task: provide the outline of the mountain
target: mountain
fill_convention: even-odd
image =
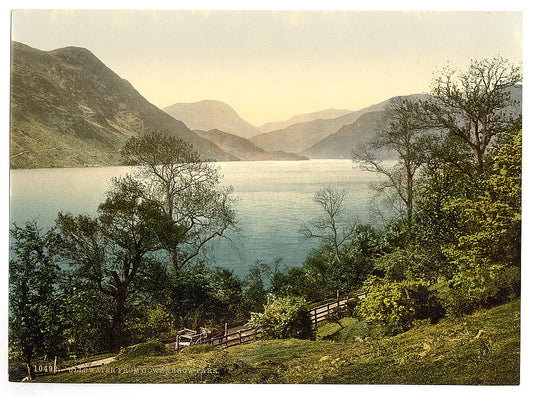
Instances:
[[[250,140],[259,147],[265,150],[275,150],[305,154],[306,150],[332,134],[337,132],[342,126],[354,123],[358,118],[364,114],[375,111],[384,111],[391,98],[384,101],[345,115],[331,119],[323,120],[321,119],[303,123],[292,125],[284,129],[267,133],[252,137]],[[421,94],[409,95],[412,99],[422,99],[427,96]],[[344,158],[342,157],[331,157],[334,158]]]
[[[353,112],[352,110],[342,109],[329,109],[325,110],[304,114],[294,116],[289,119],[285,121],[270,122],[265,124],[258,128],[257,128],[260,132],[265,133],[278,130],[283,129],[295,124],[300,123],[312,121],[320,119],[330,119],[338,117]]]
[[[301,155],[282,152],[266,152],[247,139],[215,129],[208,131],[194,131],[200,136],[211,141],[226,152],[237,158],[248,161],[275,160],[307,160],[308,158]]]
[[[247,138],[261,133],[250,124],[239,116],[232,107],[222,102],[213,100],[203,100],[203,101],[192,103],[179,103],[163,108],[164,111],[176,119],[183,121],[191,130],[206,130],[219,129],[238,136]]]
[[[339,131],[325,138],[302,153],[310,158],[352,158],[351,151],[360,145],[370,140],[382,126],[384,121],[385,111],[376,111],[362,114],[354,123],[341,127]]]
[[[21,43],[13,42],[11,60],[11,167],[16,168],[67,167],[109,165],[117,165],[121,163],[119,151],[127,139],[148,131],[158,131],[191,143],[206,160],[234,160],[235,158],[218,148],[214,143],[198,136],[187,127],[150,103],[135,90],[131,84],[114,73],[86,48],[69,47],[48,51],[37,50]]]

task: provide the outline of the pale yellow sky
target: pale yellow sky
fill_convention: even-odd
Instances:
[[[46,51],[71,45],[87,48],[155,105],[165,107],[175,103],[214,99],[228,103],[246,120],[257,126],[269,121],[285,120],[293,115],[331,108],[358,109],[397,95],[428,91],[433,72],[448,64],[463,67],[472,59],[501,55],[516,63],[522,62],[522,14],[517,12],[442,12],[268,11],[92,11],[17,10],[12,12],[12,39]]]

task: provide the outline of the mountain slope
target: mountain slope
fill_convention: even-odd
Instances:
[[[299,123],[308,122],[320,119],[330,119],[342,116],[349,113],[353,112],[352,110],[342,109],[329,109],[311,113],[296,115],[285,121],[270,122],[265,124],[258,128],[257,128],[260,132],[265,133],[278,130],[283,129],[295,124]]]
[[[341,127],[339,131],[326,137],[326,138],[304,151],[303,154],[312,158],[352,158],[351,151],[360,145],[370,140],[382,126],[385,114],[385,111],[376,111],[361,115],[354,123]]]
[[[203,101],[192,103],[178,103],[164,108],[163,110],[174,118],[183,121],[191,130],[209,130],[216,129],[225,131],[238,136],[247,138],[261,133],[238,115],[233,108],[223,102],[212,100],[203,100]]]
[[[307,158],[301,155],[281,152],[267,152],[256,146],[250,140],[215,129],[208,131],[194,131],[200,136],[211,141],[226,152],[242,160],[252,161],[271,160],[306,160]]]
[[[358,118],[364,114],[375,111],[384,111],[390,100],[387,100],[347,114],[332,119],[322,120],[318,120],[292,125],[287,128],[280,130],[262,134],[251,138],[250,140],[259,147],[265,150],[278,150],[288,152],[304,153],[308,149],[330,135],[337,132],[342,126],[354,123]],[[423,99],[427,95],[418,94],[408,96],[414,99]],[[334,158],[343,158],[336,155]]]
[[[224,152],[211,142],[196,135],[181,122],[174,119],[143,98],[127,81],[120,78],[87,49],[75,47],[69,47],[48,51],[41,51],[17,42],[12,42],[11,84],[11,167],[18,168],[91,166],[100,165],[120,165],[119,150],[128,138],[149,131],[159,131],[191,143],[208,160],[231,160],[235,158]]]

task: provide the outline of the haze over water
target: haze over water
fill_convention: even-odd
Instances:
[[[301,264],[312,249],[319,246],[317,241],[303,239],[298,231],[303,223],[320,214],[320,209],[313,199],[315,192],[325,185],[333,185],[348,192],[345,205],[347,215],[353,215],[361,222],[373,222],[370,201],[372,194],[369,183],[377,178],[375,174],[362,171],[349,160],[312,160],[308,161],[266,161],[248,162],[242,161],[217,163],[224,177],[223,184],[233,186],[236,202],[234,206],[237,216],[239,230],[228,233],[228,239],[221,239],[212,244],[211,262],[234,271],[238,275],[244,276],[250,266],[258,260],[270,262],[279,257],[286,266],[295,266]],[[132,169],[127,167],[103,167],[97,168],[11,170],[11,183],[10,222],[20,224],[35,219],[44,230],[52,225],[59,211],[81,214],[95,215],[98,206],[103,200],[111,178],[127,174]]]

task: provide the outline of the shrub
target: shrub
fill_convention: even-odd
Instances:
[[[366,298],[362,300],[357,310],[360,318],[382,328],[385,334],[396,334],[408,330],[413,324],[414,320],[421,319],[430,318],[434,321],[442,315],[442,310],[433,294],[428,288],[426,282],[414,281],[391,282],[371,276],[365,282],[364,288],[367,294]]]
[[[310,338],[312,334],[312,326],[305,299],[298,297],[289,296],[283,297],[277,297],[270,295],[262,313],[252,313],[248,326],[255,328],[260,332],[261,337],[273,339],[288,338]]]

